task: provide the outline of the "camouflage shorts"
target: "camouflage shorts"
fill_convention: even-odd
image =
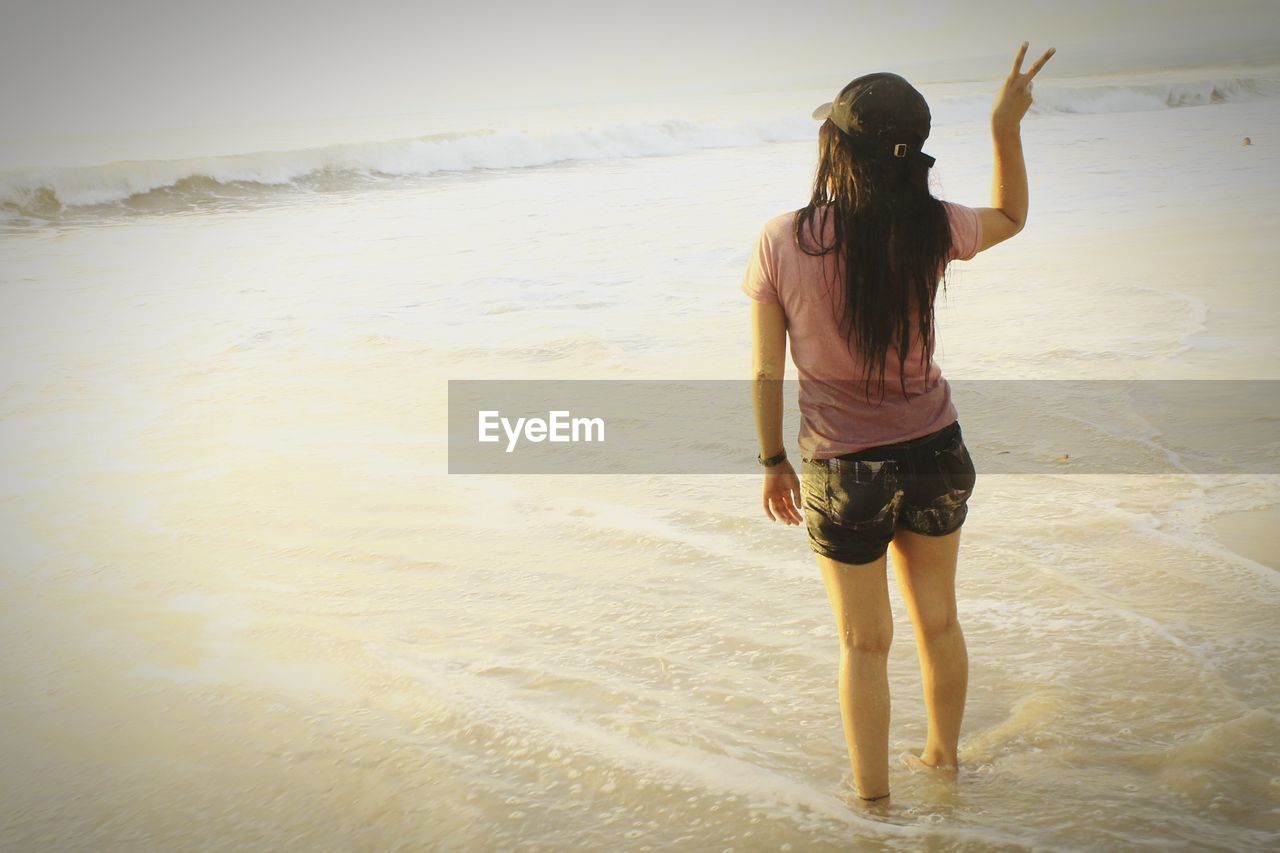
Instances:
[[[957,421],[935,433],[900,443],[876,447],[833,459],[805,459],[802,477],[803,510],[813,551],[844,563],[862,564],[874,562],[884,555],[898,528],[932,536],[947,535],[962,526],[967,514],[967,502],[976,484],[976,472]]]

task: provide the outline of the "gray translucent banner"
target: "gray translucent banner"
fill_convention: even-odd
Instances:
[[[978,472],[1012,474],[1280,474],[1280,380],[956,380],[949,383],[964,437]],[[449,432],[449,473],[730,474],[759,473],[750,380],[451,380],[448,384]],[[784,441],[797,465],[798,379],[783,382]]]

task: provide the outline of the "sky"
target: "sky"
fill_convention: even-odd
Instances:
[[[1021,40],[1031,41],[1031,55],[1055,45],[1052,74],[1253,60],[1280,55],[1279,0],[1092,0],[882,3],[821,0],[596,2],[592,0],[439,3],[386,0],[0,0],[0,106],[5,138],[241,122],[262,122],[412,113],[468,107],[501,111],[503,104],[561,104],[673,94],[832,85],[873,70],[916,71],[919,78],[995,79],[1002,74]]]

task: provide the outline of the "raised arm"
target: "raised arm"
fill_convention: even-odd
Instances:
[[[979,251],[983,251],[1015,235],[1024,227],[1028,213],[1028,185],[1020,131],[1020,122],[1032,103],[1032,80],[1055,52],[1054,47],[1045,52],[1025,74],[1020,70],[1029,44],[1023,42],[1014,61],[1012,70],[998,93],[991,117],[994,158],[991,208],[977,208],[982,227],[982,239]]]

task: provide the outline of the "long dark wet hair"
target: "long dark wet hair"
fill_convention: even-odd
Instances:
[[[819,129],[819,155],[811,200],[794,217],[794,234],[800,248],[811,256],[843,251],[845,276],[840,324],[852,350],[866,363],[867,400],[873,373],[883,398],[888,350],[897,348],[902,392],[906,398],[905,364],[914,325],[922,337],[922,364],[933,347],[934,300],[941,282],[945,294],[946,267],[951,245],[950,227],[944,206],[929,190],[929,166],[917,157],[896,158],[886,154],[902,136],[901,132],[847,136],[828,118]],[[835,214],[833,245],[807,249],[802,231],[811,230],[818,207],[830,203],[828,215]],[[925,140],[915,138],[916,150]]]

